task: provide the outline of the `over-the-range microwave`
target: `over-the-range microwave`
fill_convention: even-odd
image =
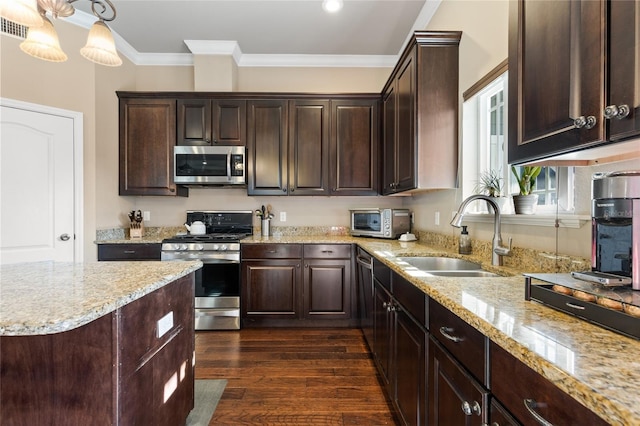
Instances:
[[[351,209],[351,228],[350,232],[352,236],[361,236],[381,238],[394,239],[404,233],[410,232],[411,224],[411,211],[407,209],[375,208],[364,208],[362,209]]]
[[[174,183],[185,185],[242,185],[246,184],[245,175],[245,146],[230,146],[174,146]]]

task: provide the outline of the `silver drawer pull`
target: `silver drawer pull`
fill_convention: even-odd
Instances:
[[[334,252],[331,250],[322,250],[321,252],[326,254],[330,254]]]
[[[134,254],[137,252],[134,250],[124,250],[123,253],[126,254]]]
[[[478,415],[479,417],[482,413],[482,410],[478,402],[474,400],[472,404],[471,405],[468,401],[464,401],[461,406],[463,412],[466,416],[470,416],[474,414]]]
[[[583,306],[578,305],[568,302],[564,303],[569,307],[575,309],[584,310],[587,309]]]
[[[441,326],[439,330],[442,335],[449,340],[450,340],[456,343],[463,341],[464,339],[460,337],[454,336],[451,334],[454,330],[453,328]]]
[[[534,418],[540,425],[547,426],[553,426],[553,424],[549,422],[543,417],[538,413],[534,410],[538,407],[538,403],[532,399],[525,399],[523,400],[525,407]]]

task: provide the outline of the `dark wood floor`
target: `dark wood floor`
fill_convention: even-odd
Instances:
[[[244,329],[239,331],[209,331],[196,333],[196,360],[195,375],[197,379],[216,378],[228,379],[228,383],[210,425],[392,425],[396,424],[391,409],[379,384],[374,363],[359,329]]]

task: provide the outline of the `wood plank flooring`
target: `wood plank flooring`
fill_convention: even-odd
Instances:
[[[209,425],[395,425],[396,421],[392,410],[379,383],[376,369],[360,330],[356,329],[245,329],[238,331],[204,331],[196,333],[196,379],[219,378],[228,379],[228,384]]]

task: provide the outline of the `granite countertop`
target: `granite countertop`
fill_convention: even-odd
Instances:
[[[202,267],[200,260],[186,262],[114,262],[68,263],[47,262],[25,263],[0,266],[0,335],[33,335],[52,334],[66,331],[79,327],[113,311],[159,288]]]

